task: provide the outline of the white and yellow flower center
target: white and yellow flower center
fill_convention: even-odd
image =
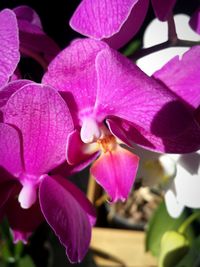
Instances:
[[[118,144],[116,138],[110,132],[103,124],[99,125],[93,118],[86,118],[88,119],[84,119],[81,129],[80,133],[81,139],[87,145],[84,150],[85,153],[93,153],[99,150],[100,150],[104,153],[110,151],[110,152],[114,150]]]

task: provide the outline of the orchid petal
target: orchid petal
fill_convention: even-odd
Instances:
[[[11,82],[14,81],[21,79],[22,79],[22,76],[20,71],[19,68],[16,68],[13,74],[10,79]]]
[[[89,165],[97,156],[97,152],[99,148],[97,145],[93,150],[89,151],[89,146],[95,147],[94,146],[96,145],[90,144],[92,145],[84,144],[80,138],[80,134],[79,131],[75,130],[69,134],[67,141],[66,152],[66,156],[67,162],[71,165],[76,165],[82,163],[80,162],[84,162],[85,167]]]
[[[22,20],[28,21],[31,25],[35,25],[40,28],[42,29],[42,26],[40,18],[36,12],[30,7],[25,5],[20,5],[22,6],[19,6],[13,9],[13,10],[15,13],[17,17],[17,19]]]
[[[66,254],[68,255],[70,262],[80,262],[86,254],[89,244],[91,236],[91,226],[87,215],[82,204],[85,205],[73,196],[79,196],[78,189],[74,191],[74,186],[69,185],[67,181],[60,177],[56,177],[56,180],[48,176],[45,176],[40,185],[40,203],[43,214],[47,221],[53,229],[66,249]],[[68,186],[70,191],[67,190]]]
[[[34,83],[33,82],[28,80],[22,79],[23,80],[18,80],[11,82],[10,82],[0,90],[0,109],[2,110],[6,104],[11,95],[25,85],[30,83]]]
[[[103,40],[107,42],[114,48],[118,49],[126,43],[136,34],[143,22],[148,8],[149,1],[147,0],[142,1],[138,0],[126,0],[122,1],[110,0],[83,0],[78,7],[70,21],[70,26],[76,31],[88,37],[91,37],[98,40]]]
[[[172,47],[165,49],[152,53],[137,60],[137,66],[149,76],[152,76],[156,71],[160,69],[166,64],[174,57],[176,56],[180,56],[181,57],[185,52],[189,50],[189,48],[187,47]]]
[[[74,165],[78,163],[84,159],[85,159],[86,155],[83,152],[83,148],[85,145],[81,140],[79,131],[75,130],[69,134],[67,142],[66,151],[66,157],[67,161],[70,165]]]
[[[158,80],[165,84],[168,88],[174,92],[186,102],[194,108],[197,108],[200,104],[200,74],[199,76],[200,62],[199,60],[200,56],[200,46],[195,46],[185,53],[180,60],[178,56],[169,61],[165,66],[152,75]]]
[[[199,7],[192,16],[189,22],[190,25],[193,30],[199,34],[200,34],[200,7]]]
[[[185,206],[191,208],[200,208],[200,201],[198,189],[200,185],[200,179],[199,175],[200,171],[200,150],[199,152],[182,155],[179,156],[176,166],[177,168],[176,176],[167,190],[165,194],[165,199],[167,208],[170,215],[175,218],[179,216]]]
[[[134,144],[132,143],[136,140],[134,140],[132,135],[131,130],[134,131],[134,126],[127,122],[118,118],[113,117],[106,120],[106,123],[111,133],[118,138],[128,146],[131,147],[133,147]],[[150,142],[149,145],[150,147],[153,146]],[[137,142],[140,144],[142,141]],[[148,145],[148,142],[147,143]]]
[[[0,54],[0,87],[1,87],[6,84],[9,78],[13,73],[20,59],[19,48],[18,30],[17,21],[14,12],[8,9],[6,9],[0,12],[0,41],[1,45]]]
[[[86,115],[93,107],[95,102],[96,96],[97,80],[96,76],[95,63],[94,59],[99,51],[108,46],[102,42],[98,42],[87,39],[83,40],[78,40],[74,42],[67,48],[62,51],[52,62],[49,66],[47,72],[43,78],[43,83],[47,83],[54,87],[58,90],[63,92],[62,96],[66,99],[68,105],[72,113],[76,113],[79,111],[85,110]]]
[[[188,207],[193,208],[200,208],[200,203],[199,190],[198,190],[200,186],[200,152],[195,152],[197,153],[194,153],[183,155],[179,158],[179,160],[177,164],[177,174],[174,180],[174,183],[177,197],[177,201]]]
[[[101,155],[99,159],[97,159],[90,169],[91,173],[95,178],[98,183],[102,186],[111,198],[111,201],[114,202],[118,200],[124,200],[127,198],[130,191],[133,185],[137,171],[139,159],[136,155],[118,146],[114,151],[108,152]]]
[[[22,164],[20,150],[20,137],[16,129],[15,129],[9,125],[1,123],[0,124],[0,166],[4,168],[7,171],[14,176],[17,176],[22,170]]]
[[[78,173],[90,165],[98,156],[97,152],[95,155],[92,155],[88,158],[87,158],[75,165],[70,165],[65,162],[54,169],[50,172],[51,176],[54,175],[59,175],[66,178]]]
[[[44,58],[49,62],[60,52],[60,49],[54,41],[44,33],[42,27],[40,19],[36,12],[31,8],[27,6],[20,6],[14,9],[13,10],[17,17],[19,29],[20,44],[21,52],[26,54],[28,50],[29,51],[34,51],[38,53],[42,53],[44,54]]]
[[[177,200],[176,192],[171,188],[167,190],[164,197],[165,198],[165,202],[167,210],[170,216],[174,218],[178,218],[181,214],[183,211],[185,207],[182,203]]]
[[[32,233],[30,232],[25,232],[17,230],[12,230],[11,228],[11,232],[13,237],[13,243],[16,244],[19,242],[23,242],[21,243],[26,244],[28,243],[28,240]]]
[[[1,185],[0,190],[0,209],[2,209],[2,208],[8,200],[11,195],[14,189],[15,185],[16,184],[12,181],[8,181],[0,184]],[[1,174],[2,176],[2,173]]]
[[[68,134],[73,130],[73,123],[68,109],[65,103],[58,93],[53,89],[51,87],[32,83],[25,86],[12,95],[7,103],[5,110],[5,121],[17,127],[21,131],[23,139],[23,147],[25,170],[30,174],[34,174],[38,175],[43,174],[63,162],[65,158],[65,146]]]
[[[14,242],[22,241],[27,244],[27,239],[33,231],[35,231],[38,226],[42,223],[44,219],[40,210],[40,207],[38,202],[35,203],[31,208],[27,209],[22,209],[19,204],[19,203],[14,195],[13,198],[9,200],[7,205],[6,206],[6,213],[9,223],[10,226],[12,230],[14,239]]]
[[[151,0],[152,2],[152,6],[153,4],[154,11],[156,15],[161,21],[165,21],[169,19],[169,15],[170,16],[176,2],[176,0],[170,0],[166,1],[160,0]]]
[[[96,65],[98,76],[98,86],[97,97],[94,109],[95,117],[99,120],[103,120],[106,116],[113,115],[131,122],[142,128],[146,131],[160,137],[170,137],[178,134],[190,125],[193,121],[192,115],[190,114],[188,110],[173,93],[171,93],[168,89],[145,74],[135,65],[129,60],[113,50],[106,49],[97,54],[96,61]]]
[[[94,226],[96,222],[96,213],[94,208],[90,202],[79,188],[77,187],[71,182],[67,179],[63,179],[61,176],[55,175],[53,176],[52,176],[59,184],[73,196],[77,201],[81,207],[87,214],[91,226]]]
[[[182,133],[176,136],[172,137],[157,137],[149,132],[146,131],[142,128],[134,124],[118,118],[113,118],[111,119],[107,119],[106,122],[111,132],[129,146],[134,148],[135,143],[145,148],[149,149],[153,151],[171,153],[189,153],[198,150],[200,147],[200,129],[198,125],[193,121],[191,123]]]

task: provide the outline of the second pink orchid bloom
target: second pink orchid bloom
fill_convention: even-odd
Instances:
[[[66,150],[66,157],[69,164],[75,164],[95,153],[99,153],[100,156],[91,167],[91,172],[99,183],[100,183],[110,196],[112,201],[123,200],[127,198],[133,184],[137,170],[139,158],[138,157],[119,145],[118,137],[126,144],[134,147],[134,142],[151,150],[163,152],[177,152],[184,153],[196,150],[200,147],[200,130],[193,118],[192,112],[176,97],[174,93],[160,83],[144,74],[137,66],[117,52],[111,49],[106,43],[89,39],[75,41],[58,55],[49,66],[48,70],[43,79],[43,82],[49,84],[59,91],[65,100],[71,112],[75,125],[74,131],[68,135]]]

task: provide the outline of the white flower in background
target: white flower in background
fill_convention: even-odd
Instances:
[[[137,177],[142,179],[142,184],[145,186],[152,186],[156,184],[160,184],[164,192],[164,196],[167,209],[171,217],[177,218],[181,213],[185,207],[194,208],[200,208],[200,151],[193,153],[185,154],[181,155],[173,154],[159,154],[155,152],[150,152],[138,147],[137,149],[137,153],[140,157],[140,164]]]
[[[138,148],[137,154],[140,156],[141,160],[140,166],[138,174],[138,178],[142,177],[144,186],[148,186],[157,183],[163,184],[166,206],[170,215],[175,218],[179,216],[185,207],[194,208],[200,208],[200,150],[194,153],[179,155],[166,154],[164,155],[153,152],[143,150],[142,148]],[[151,54],[139,59],[136,64],[145,72],[149,75],[151,75],[165,64],[172,58],[177,55],[182,56],[190,47],[172,47]],[[161,22],[156,19],[150,23],[144,35],[144,46],[145,48],[167,41],[168,37],[167,26],[167,22]],[[180,39],[185,39],[193,41],[200,41],[200,36],[191,29],[189,25],[189,17],[186,15],[175,15],[175,22],[177,34]]]
[[[200,208],[200,151],[188,154],[180,155],[176,163],[176,175],[169,186],[165,193],[165,200],[167,209],[170,215],[175,218],[179,216],[183,210],[185,206],[191,208]]]

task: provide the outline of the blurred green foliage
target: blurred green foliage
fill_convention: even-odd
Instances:
[[[200,241],[199,230],[194,226],[193,221],[199,218],[200,214],[198,210],[194,210],[189,213],[186,208],[179,218],[175,219],[170,217],[167,212],[166,207],[164,202],[162,202],[155,212],[150,221],[146,233],[146,250],[151,252],[154,256],[158,258],[159,262],[159,267],[196,267],[200,266]]]

